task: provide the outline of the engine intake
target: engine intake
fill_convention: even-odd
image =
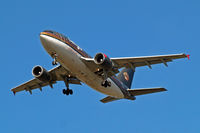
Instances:
[[[94,62],[98,65],[104,69],[109,70],[111,70],[113,68],[113,64],[109,57],[106,55],[102,53],[97,53],[94,58]]]
[[[32,75],[36,78],[40,80],[40,81],[47,82],[51,80],[51,76],[47,70],[41,66],[37,65],[39,66],[35,66],[32,70]]]

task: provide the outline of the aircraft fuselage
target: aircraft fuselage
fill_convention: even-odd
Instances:
[[[86,65],[81,59],[81,57],[85,56],[87,57],[88,56],[82,49],[75,45],[72,46],[57,39],[48,35],[44,34],[41,33],[40,38],[41,41],[43,46],[50,56],[53,56],[55,53],[57,57],[57,61],[66,69],[70,71],[74,74],[76,75],[76,77],[89,86],[97,91],[102,93],[108,95],[118,98],[125,98],[124,91],[126,91],[124,88],[124,90],[114,83],[117,82],[123,86],[123,85],[124,84],[113,76],[112,79],[108,78],[108,81],[112,82],[110,87],[104,87],[101,85],[102,79],[89,69]],[[80,52],[76,52],[79,51],[80,49]],[[70,42],[68,43],[73,43],[71,42]],[[112,80],[115,80],[115,82],[114,81]]]

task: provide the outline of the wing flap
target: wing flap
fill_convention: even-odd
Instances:
[[[41,89],[43,87],[51,84],[52,85],[56,83],[56,81],[51,81],[51,83],[47,82],[42,82],[39,80],[35,78],[31,80],[16,87],[10,90],[16,93],[17,92],[19,92],[25,90],[27,91],[39,88]]]
[[[130,61],[130,63],[131,63],[135,66],[133,67],[138,67],[151,65],[163,63],[161,60],[154,60],[150,61],[143,61],[141,62],[137,61],[139,62],[134,62],[134,63]],[[172,60],[170,59],[163,59],[165,63],[166,62],[172,62]],[[120,67],[123,67],[127,65],[125,62],[124,64],[120,64]],[[148,64],[147,65],[147,63],[148,63]]]
[[[128,92],[133,96],[143,95],[147,94],[160,92],[164,91],[168,91],[164,88],[146,88],[142,89],[128,89]]]

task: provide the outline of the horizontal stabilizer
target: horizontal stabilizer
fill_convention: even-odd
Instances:
[[[164,88],[145,88],[143,89],[128,89],[128,92],[133,96],[143,95],[153,93],[165,91],[168,91]]]
[[[106,103],[111,102],[116,100],[120,100],[118,98],[110,97],[112,96],[108,96],[100,100],[102,103]]]

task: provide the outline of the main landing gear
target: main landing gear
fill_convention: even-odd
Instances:
[[[63,89],[62,93],[63,91],[63,94],[68,95],[72,95],[73,94],[73,90],[71,89],[69,89],[69,78],[63,78],[67,89]]]
[[[101,85],[104,87],[111,87],[111,82],[107,80],[108,78],[108,74],[106,73],[108,73],[104,68],[103,70],[103,75],[104,77],[102,78],[106,79],[102,81]]]
[[[106,80],[104,81],[102,81],[101,85],[104,87],[111,87],[111,82]]]
[[[70,95],[68,94],[72,95],[73,94],[73,90],[68,88],[67,89],[63,89],[63,94]]]

